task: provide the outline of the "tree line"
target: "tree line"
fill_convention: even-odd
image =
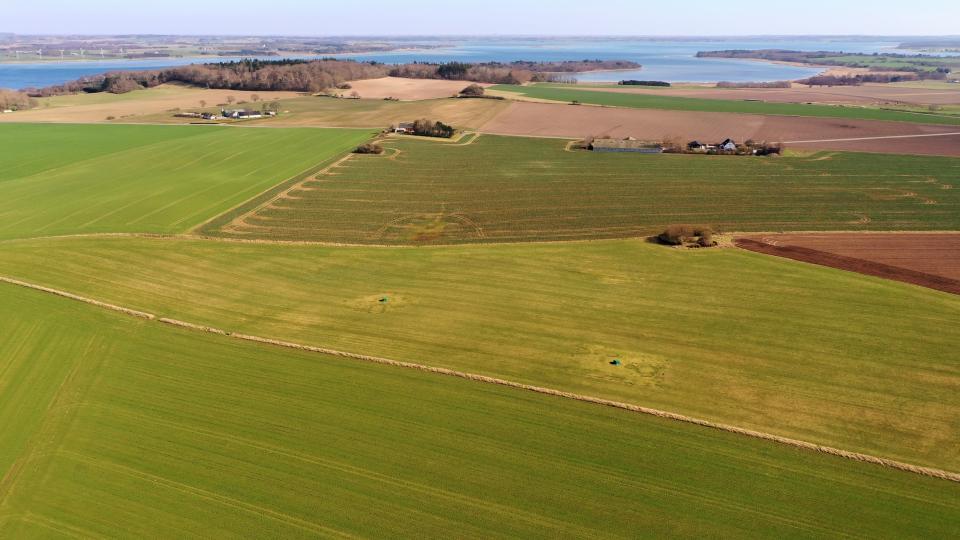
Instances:
[[[635,62],[594,60],[555,62],[467,63],[456,62],[442,63],[415,63],[389,66],[381,63],[331,59],[309,60],[252,60],[192,65],[158,70],[111,72],[39,89],[26,89],[25,94],[31,97],[44,97],[68,94],[106,92],[119,94],[172,82],[182,83],[204,88],[244,91],[291,91],[313,93],[344,86],[347,81],[377,78],[389,76],[411,78],[459,80],[475,82],[506,84],[519,84],[531,81],[545,81],[564,73],[608,69],[627,69],[639,67]]]

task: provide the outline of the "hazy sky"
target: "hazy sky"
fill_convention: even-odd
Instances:
[[[960,33],[960,0],[802,0],[798,2],[743,0],[539,0],[273,0],[253,2],[241,0],[2,0],[0,10],[0,32],[29,33],[145,33],[271,35],[476,35],[499,34],[550,35],[698,35],[819,34],[942,35]]]

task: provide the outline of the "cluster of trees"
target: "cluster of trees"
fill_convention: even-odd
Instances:
[[[414,122],[413,129],[415,135],[442,138],[451,138],[455,132],[454,128],[439,121],[434,121],[426,119],[421,119]]]
[[[361,145],[355,149],[354,153],[361,154],[365,154],[380,155],[385,151],[381,145],[373,143],[366,143]]]
[[[456,62],[442,64],[432,64],[418,63],[399,65],[392,68],[389,72],[389,76],[406,78],[460,80],[499,84],[520,84],[531,80],[533,73],[528,71],[516,70],[497,64],[468,64]]]
[[[472,84],[460,91],[459,95],[466,97],[482,97],[485,95],[485,91],[483,87],[477,84]]]
[[[36,97],[87,92],[101,92],[124,93],[143,88],[149,88],[169,82],[178,82],[201,87],[245,91],[269,91],[274,90],[316,93],[328,89],[344,87],[347,81],[376,78],[388,76],[415,78],[459,80],[503,84],[519,84],[535,80],[550,80],[559,74],[602,69],[622,69],[640,67],[635,62],[611,61],[526,62],[469,64],[458,62],[440,64],[418,63],[390,66],[375,62],[361,62],[331,59],[311,60],[250,60],[209,64],[197,64],[161,70],[130,72],[112,72],[41,89],[30,89],[29,94]]]
[[[873,73],[843,76],[829,75],[820,75],[799,81],[798,82],[811,87],[816,86],[859,86],[865,83],[889,83],[909,81],[914,81],[924,79],[944,79],[947,74],[935,75],[931,72],[924,72],[924,74],[916,73]],[[928,74],[932,76],[923,75]]]
[[[627,86],[642,86],[665,87],[671,87],[670,82],[658,81],[629,80],[622,80],[617,84]]]
[[[26,93],[10,90],[0,89],[0,111],[5,110],[23,110],[32,108],[36,106],[36,100],[29,97]]]
[[[576,84],[579,82],[578,78],[570,74],[558,73],[535,72],[531,76],[530,82],[541,82],[567,84]]]
[[[713,238],[713,232],[711,228],[703,225],[687,225],[677,224],[668,226],[662,233],[657,236],[657,240],[664,244],[677,246],[686,244],[692,247],[713,247],[719,244]]]
[[[935,80],[945,79],[952,69],[960,66],[956,59],[948,57],[935,57],[924,55],[911,55],[884,53],[862,54],[821,51],[812,52],[775,49],[764,49],[760,50],[730,50],[703,52],[698,52],[696,57],[711,58],[759,59],[763,60],[823,65],[839,66],[870,69],[871,71],[912,73],[916,75],[916,79],[899,79],[889,80],[879,74],[875,80],[866,80],[862,82],[896,82],[900,80],[930,79]]]
[[[758,82],[737,82],[721,81],[716,84],[716,88],[791,88],[791,81]]]
[[[574,78],[561,74],[612,69],[639,69],[640,64],[627,61],[584,60],[582,61],[542,62],[517,61],[508,63],[498,62],[477,63],[475,64],[455,62],[441,64],[417,63],[396,66],[390,70],[390,75],[395,77],[461,80],[499,84],[521,84],[529,82],[576,82]]]
[[[382,64],[324,59],[315,61],[289,60],[270,61],[254,60],[213,64],[198,64],[168,69],[137,72],[114,72],[29,92],[35,96],[44,96],[86,92],[104,92],[123,93],[142,88],[150,88],[167,82],[178,82],[208,88],[255,91],[285,90],[314,93],[343,84],[350,80],[385,77],[390,69]]]

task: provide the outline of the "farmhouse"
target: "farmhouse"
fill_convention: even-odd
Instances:
[[[413,122],[405,123],[400,123],[393,128],[394,133],[409,134],[415,134],[414,124]]]
[[[705,151],[708,149],[708,145],[707,145],[695,140],[688,143],[687,148],[691,151]]]
[[[245,119],[254,119],[263,118],[264,114],[259,111],[251,111],[243,109],[239,110],[222,110],[221,113],[224,118]]]
[[[729,151],[736,151],[737,147],[736,142],[728,138],[719,145],[718,146],[718,150]]]
[[[641,141],[631,138],[621,139],[604,138],[600,139],[595,139],[589,144],[588,149],[597,152],[625,152],[655,154],[663,152],[663,146],[658,143],[654,143]]]

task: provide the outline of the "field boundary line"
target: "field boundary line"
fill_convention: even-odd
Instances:
[[[784,144],[824,143],[827,142],[844,142],[867,141],[875,140],[896,139],[924,138],[935,137],[960,136],[960,132],[945,133],[900,135],[874,136],[868,137],[846,138],[812,140],[790,141],[784,141]]]
[[[337,248],[415,249],[423,250],[434,249],[459,248],[471,246],[507,246],[569,244],[581,244],[607,242],[637,241],[644,242],[656,235],[653,231],[648,234],[591,238],[568,239],[512,240],[505,241],[491,240],[419,245],[415,244],[395,244],[294,240],[278,240],[186,233],[106,232],[102,233],[82,233],[1,239],[0,245],[37,241],[63,240],[93,238],[131,238],[179,241],[201,241],[259,245],[296,246],[311,246]],[[903,235],[926,234],[960,234],[960,230],[841,230],[824,230],[744,231],[718,233],[714,236],[726,237],[789,234],[890,234]]]
[[[216,334],[246,341],[358,360],[384,365],[412,369],[484,383],[493,384],[635,412],[769,441],[861,462],[870,463],[890,468],[960,483],[960,474],[939,469],[920,466],[885,458],[840,449],[832,447],[697,418],[652,408],[597,397],[589,396],[482,375],[427,365],[301,344],[257,336],[237,333],[169,318],[159,318],[159,322],[188,329]]]
[[[153,320],[157,317],[153,314],[124,307],[108,303],[60,290],[18,280],[3,276],[0,276],[0,282],[6,283],[22,287],[36,290],[63,297],[132,316],[143,319]]]
[[[922,466],[791,438],[653,408],[503,379],[445,368],[338,350],[252,335],[231,332],[218,328],[165,317],[158,318],[154,315],[87,298],[63,291],[0,276],[0,281],[87,303],[136,317],[154,320],[160,323],[189,330],[213,334],[244,341],[356,360],[377,364],[410,369],[511,388],[624,410],[777,443],[784,445],[924,476],[960,483],[960,473]]]

